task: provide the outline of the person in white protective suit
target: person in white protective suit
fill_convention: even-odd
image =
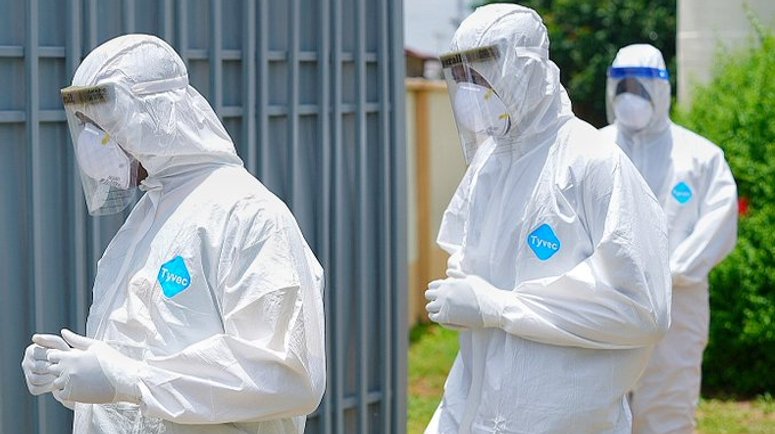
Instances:
[[[139,186],[145,192],[99,260],[85,337],[66,330],[58,335],[35,335],[22,363],[30,391],[35,395],[51,391],[58,400],[75,411],[73,433],[159,433],[172,434],[303,433],[306,416],[317,408],[325,387],[324,320],[322,299],[323,273],[288,208],[245,169],[228,134],[207,101],[189,84],[185,63],[166,42],[150,35],[126,35],[111,40],[93,50],[76,70],[71,86],[62,92],[90,213],[103,214],[120,211],[130,204],[140,164],[148,173]]]
[[[668,73],[661,52],[651,45],[638,44],[621,48],[609,70],[606,100],[610,125],[602,130],[606,136],[616,141],[642,174],[661,204],[667,218],[672,286],[672,324],[665,338],[655,348],[645,372],[638,382],[631,401],[635,433],[692,433],[695,425],[694,416],[699,399],[702,355],[707,342],[709,322],[708,272],[731,251],[736,243],[737,223],[737,195],[735,181],[720,149],[704,138],[671,122],[669,112],[671,92]]]
[[[480,7],[461,24],[451,43],[452,52],[441,57],[455,116],[469,168],[444,214],[437,243],[451,255],[446,279],[430,282],[426,295],[430,320],[460,330],[460,350],[447,380],[443,398],[425,433],[525,433],[623,434],[631,431],[631,416],[626,396],[645,366],[651,349],[669,327],[670,283],[667,254],[667,235],[662,210],[636,169],[614,142],[604,138],[595,128],[575,117],[555,64],[548,57],[549,39],[541,18],[532,10],[521,6],[501,4]]]

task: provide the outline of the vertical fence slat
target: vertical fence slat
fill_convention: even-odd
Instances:
[[[87,257],[88,253],[86,244],[87,234],[86,222],[87,216],[77,163],[74,154],[71,154],[71,174],[69,181],[71,196],[70,204],[72,208],[72,230],[73,250],[72,261],[73,269],[74,315],[71,319],[71,326],[75,326],[75,331],[79,333],[85,333],[85,319],[88,312],[89,291],[88,268]],[[80,0],[70,0],[67,21],[65,70],[67,82],[71,80],[80,62],[81,52],[81,13],[82,13]],[[68,136],[64,141],[70,141]]]
[[[389,386],[395,390],[393,408],[394,430],[402,429],[406,416],[406,399],[407,363],[406,350],[408,346],[407,319],[407,286],[406,241],[407,232],[406,225],[406,162],[404,102],[405,96],[404,76],[405,72],[403,29],[403,0],[391,0],[390,19],[391,96],[390,100],[391,126],[393,149],[391,161],[392,168],[391,172],[393,189],[390,198],[392,228],[390,239],[393,261],[391,272],[393,279],[395,297],[392,301],[393,318],[392,347],[396,349],[393,353],[393,383]]]
[[[101,249],[101,219],[97,218],[89,218],[89,232],[87,236],[89,241],[88,265],[89,274],[89,281],[92,282],[96,271],[96,263],[99,257]],[[97,0],[88,0],[86,32],[87,33],[86,42],[86,46],[84,52],[88,53],[98,45],[98,4]]]
[[[24,55],[26,78],[26,129],[29,151],[30,170],[28,176],[31,208],[32,230],[28,233],[32,265],[28,269],[32,292],[33,320],[30,326],[35,330],[45,330],[47,326],[46,315],[46,290],[42,277],[45,272],[44,252],[46,247],[42,232],[45,216],[42,180],[45,173],[42,164],[43,151],[40,136],[40,90],[39,27],[39,4],[37,0],[27,1],[26,41]],[[37,403],[38,428],[47,433],[50,429],[50,404],[39,396]]]
[[[268,19],[269,7],[268,2],[271,0],[263,0],[259,2],[258,23],[259,36],[258,37],[258,73],[259,81],[258,98],[259,100],[257,114],[258,118],[259,150],[260,161],[259,168],[259,178],[264,180],[269,176],[271,163],[270,158],[269,133],[268,129],[269,83],[268,53],[269,27]]]
[[[255,0],[246,0],[243,5],[243,29],[244,35],[242,43],[243,95],[243,112],[242,116],[243,140],[245,152],[244,156],[246,167],[253,175],[257,174],[257,159],[256,114],[256,39],[256,7]]]
[[[287,120],[288,130],[288,137],[290,142],[289,151],[289,168],[286,180],[288,187],[289,196],[288,201],[294,211],[300,210],[300,202],[305,199],[302,197],[301,186],[298,180],[301,170],[299,159],[302,157],[299,147],[299,52],[299,35],[300,29],[299,0],[288,0],[288,15],[290,24],[288,28],[289,35],[288,62],[290,76],[288,82],[288,116]]]
[[[355,106],[356,130],[355,144],[357,160],[356,181],[358,202],[356,206],[358,238],[356,249],[356,280],[357,284],[355,288],[358,305],[358,356],[358,428],[361,433],[369,432],[368,405],[368,361],[370,344],[368,338],[371,334],[371,325],[368,320],[368,307],[370,302],[368,290],[373,284],[373,276],[369,276],[371,256],[369,252],[369,234],[373,228],[368,224],[369,190],[370,184],[368,178],[368,154],[366,112],[366,70],[365,66],[366,48],[366,7],[365,0],[355,0],[355,49],[354,58],[355,66],[356,102]]]
[[[334,368],[332,385],[334,420],[334,433],[341,434],[345,432],[344,398],[345,356],[346,348],[344,298],[347,294],[344,290],[346,280],[343,276],[346,266],[346,259],[342,253],[342,248],[346,243],[340,236],[333,239],[332,266],[333,314],[334,320],[332,333],[334,342],[333,364]],[[333,203],[340,203],[344,196],[343,192],[346,180],[344,178],[344,155],[342,125],[343,120],[342,85],[342,4],[341,0],[332,0],[331,6],[332,16],[332,34],[333,68],[332,87],[333,109],[332,113],[333,161],[334,168]],[[339,229],[343,226],[342,221],[347,210],[343,210],[341,206],[336,206],[332,213],[335,233],[339,233]]]
[[[97,46],[98,36],[97,13],[98,4],[97,0],[88,0],[88,11],[86,29],[87,27],[87,44],[85,52],[87,53]]]
[[[211,103],[219,118],[223,119],[223,92],[222,88],[223,84],[223,68],[222,61],[223,57],[222,30],[223,25],[221,0],[211,0],[210,19],[210,45],[209,49],[210,75],[210,87]]]
[[[177,51],[188,68],[189,66],[189,62],[188,49],[189,45],[188,36],[188,15],[189,5],[187,0],[178,0],[177,16]]]
[[[122,21],[123,29],[124,33],[134,33],[136,28],[135,23],[135,15],[136,9],[135,4],[135,0],[123,0],[123,6]]]
[[[319,208],[322,214],[317,220],[318,224],[319,244],[319,258],[325,270],[326,286],[325,290],[326,340],[326,354],[332,354],[332,336],[331,332],[332,320],[333,292],[331,288],[331,280],[330,267],[332,255],[331,226],[332,198],[331,185],[333,172],[331,168],[332,161],[332,149],[329,107],[331,99],[330,88],[330,58],[331,54],[330,41],[330,11],[329,2],[321,1],[318,55],[318,74],[320,86],[318,123],[320,143],[322,147],[321,154],[321,170],[322,178],[320,184],[322,192],[319,196]],[[333,433],[332,402],[332,393],[330,387],[324,395],[321,405],[320,425],[324,434],[329,434]],[[327,377],[330,381],[334,375],[331,363],[327,363]]]
[[[174,44],[174,37],[173,4],[173,0],[163,0],[158,4],[160,17],[160,37],[172,44]]]
[[[31,168],[29,180],[31,187],[31,194],[33,229],[29,235],[31,236],[32,256],[33,263],[31,268],[32,274],[31,279],[35,306],[34,328],[39,331],[45,327],[44,299],[46,295],[38,277],[44,273],[44,264],[42,254],[45,248],[44,242],[39,231],[43,227],[44,205],[42,195],[41,177],[44,169],[40,167],[43,155],[40,138],[40,111],[39,103],[40,99],[39,84],[39,39],[38,35],[39,5],[37,0],[30,0],[27,4],[27,38],[25,50],[25,62],[27,89],[26,113],[27,127],[27,138],[29,143]]]
[[[384,425],[384,433],[390,433],[400,425],[394,425],[391,415],[393,394],[392,380],[393,358],[393,327],[394,319],[391,311],[396,308],[391,297],[398,292],[394,290],[395,281],[390,271],[393,265],[393,258],[391,254],[391,242],[390,237],[393,231],[393,222],[390,217],[392,189],[391,181],[392,173],[391,154],[395,145],[390,142],[390,107],[389,103],[390,95],[390,58],[388,50],[390,33],[388,26],[389,15],[388,0],[378,0],[379,4],[378,11],[378,60],[379,114],[380,144],[382,167],[379,181],[383,197],[379,205],[379,217],[383,225],[383,230],[380,234],[380,255],[383,269],[381,274],[384,278],[380,288],[381,300],[381,316],[385,319],[382,325],[384,332],[382,343],[384,347],[383,362],[381,368],[381,383],[383,394],[380,404],[380,411]]]

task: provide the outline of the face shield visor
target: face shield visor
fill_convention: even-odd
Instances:
[[[654,102],[656,83],[669,81],[669,72],[665,69],[642,67],[611,67],[608,71],[606,98],[607,115],[609,123],[617,122],[628,129],[637,131],[646,127],[653,119],[656,107]]]
[[[61,90],[66,116],[77,161],[88,211],[92,215],[105,215],[119,213],[131,203],[136,188],[139,163],[131,156],[101,127],[90,117],[102,110],[106,110],[115,99],[115,89],[110,83],[91,87],[70,86]]]
[[[490,46],[445,55],[440,58],[449,93],[466,163],[470,165],[476,153],[485,142],[494,142],[488,139],[505,136],[513,124],[507,105],[483,74],[483,71],[497,71],[501,50],[496,46]]]

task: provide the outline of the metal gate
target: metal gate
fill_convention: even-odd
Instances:
[[[308,433],[396,433],[405,432],[406,352],[405,170],[403,94],[402,0],[68,0],[0,0],[0,277],[0,334],[1,338],[0,433],[65,433],[70,431],[71,413],[48,396],[35,399],[27,392],[19,362],[33,332],[55,332],[65,325],[83,333],[97,260],[125,216],[93,218],[86,213],[58,90],[67,85],[82,57],[99,44],[119,34],[138,32],[155,34],[170,42],[188,64],[191,83],[208,99],[225,124],[249,170],[288,203],[326,271],[328,387],[321,406],[308,422]]]

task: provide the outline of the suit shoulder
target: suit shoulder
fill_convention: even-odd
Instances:
[[[565,133],[567,147],[566,151],[573,161],[580,160],[585,161],[587,165],[591,164],[596,165],[607,165],[611,164],[616,165],[621,157],[621,151],[613,139],[603,132],[595,128],[586,122],[578,119],[569,122],[568,129]]]
[[[604,127],[599,130],[604,136],[611,140],[615,141],[618,131],[618,130],[615,124],[611,124]]]
[[[207,183],[205,197],[210,207],[220,209],[229,216],[228,220],[235,220],[240,224],[261,222],[261,225],[271,225],[284,226],[293,220],[292,214],[283,201],[263,185],[258,179],[241,167],[229,167],[214,171],[205,182]]]
[[[706,138],[682,126],[672,123],[671,128],[674,146],[680,147],[682,152],[690,154],[696,158],[698,157],[709,160],[720,156],[723,158],[724,152],[720,147]]]

